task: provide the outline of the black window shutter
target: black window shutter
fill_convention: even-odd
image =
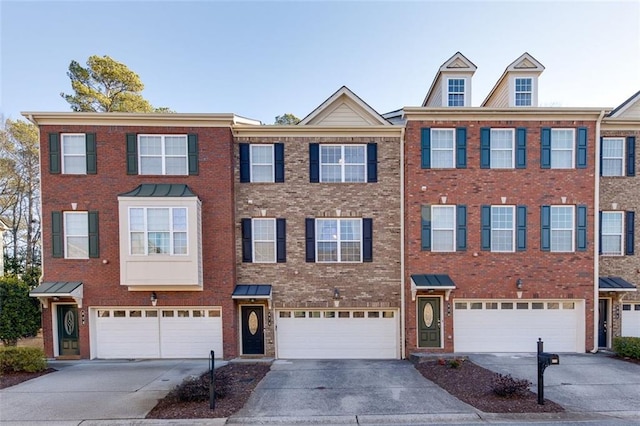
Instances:
[[[456,128],[456,168],[461,169],[467,168],[467,128]]]
[[[467,209],[466,205],[457,205],[456,210],[456,218],[457,226],[456,233],[456,251],[465,251],[467,248]]]
[[[89,248],[89,258],[96,258],[100,257],[99,244],[99,235],[98,212],[96,211],[88,211],[88,226]]]
[[[430,128],[421,128],[421,167],[427,169],[431,167],[430,164]]]
[[[242,262],[252,262],[252,222],[250,218],[241,218],[242,243]]]
[[[247,143],[239,143],[240,167],[240,182],[245,183],[250,182],[250,145]]]
[[[274,164],[275,172],[274,181],[277,183],[281,183],[285,181],[285,174],[284,151],[284,143],[275,143],[274,146]]]
[[[527,207],[520,205],[516,207],[516,224],[517,228],[516,241],[516,251],[526,251],[527,229]]]
[[[541,128],[541,156],[540,160],[541,168],[547,169],[551,168],[551,128]]]
[[[134,175],[138,174],[138,165],[137,134],[126,134],[127,165],[127,175]]]
[[[60,141],[60,137],[58,133],[49,133],[49,172],[53,174],[57,174],[61,173],[61,156]]]
[[[311,143],[309,146],[309,157],[310,183],[319,183],[320,157],[319,159],[320,152],[319,154],[320,149],[319,144],[315,143]]]
[[[602,225],[603,213],[601,210],[599,213],[599,229],[598,242],[599,252],[600,256],[603,252],[602,247]]]
[[[526,168],[526,144],[527,128],[516,128],[516,142],[517,146],[516,157],[516,169],[522,169]]]
[[[627,137],[626,140],[627,163],[627,167],[626,176],[635,176],[635,168],[636,154],[635,156],[636,138],[634,137]]]
[[[377,143],[367,143],[367,182],[377,182]]]
[[[198,144],[198,134],[189,134],[187,138],[188,140],[188,171],[189,175],[199,175],[199,164],[198,153],[199,149]]]
[[[576,251],[587,251],[587,205],[577,205],[577,211],[576,242]]]
[[[599,167],[600,171],[598,175],[603,176],[603,153],[604,143],[604,139],[602,136],[600,139],[600,150]]]
[[[625,234],[625,255],[634,255],[634,211],[627,211],[625,221],[626,230]]]
[[[311,218],[306,218],[305,221],[306,259],[306,262],[315,262],[315,219]]]
[[[481,250],[486,251],[491,250],[491,206],[487,205],[483,205],[481,208]]]
[[[362,218],[363,236],[363,246],[362,250],[363,256],[363,262],[373,262],[373,256],[372,252],[373,248],[373,231],[372,226],[373,218]]]
[[[490,128],[481,128],[480,133],[481,139],[480,144],[481,154],[480,163],[480,167],[484,169],[490,168]]]
[[[62,221],[62,212],[58,211],[52,211],[52,256],[55,258],[60,258],[64,256],[63,249]]]
[[[276,230],[277,242],[276,240],[277,262],[280,263],[286,263],[286,219],[282,218],[278,218],[276,221]]]
[[[550,206],[541,206],[541,251],[550,251],[550,236],[551,232],[550,219]]]
[[[97,158],[96,137],[96,133],[88,133],[85,135],[86,153],[86,174],[97,174]]]
[[[581,127],[577,129],[577,133],[576,168],[582,169],[587,167],[587,127]]]
[[[421,208],[421,250],[431,250],[431,205],[422,205]]]

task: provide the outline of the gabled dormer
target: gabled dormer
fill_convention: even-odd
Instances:
[[[507,107],[538,107],[538,77],[545,70],[544,66],[529,54],[526,52],[508,66],[481,106],[486,107],[506,108]]]
[[[300,121],[299,125],[340,126],[361,126],[384,125],[390,125],[390,123],[358,96],[345,86],[344,85],[308,115]]]
[[[607,116],[614,119],[627,119],[636,120],[640,119],[640,91],[639,91],[626,100],[619,106],[612,110]]]
[[[462,54],[458,51],[440,67],[428,92],[422,104],[423,107],[464,107],[471,106],[471,79],[477,68],[477,67]]]

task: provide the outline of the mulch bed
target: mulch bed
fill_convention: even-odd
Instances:
[[[243,407],[255,387],[270,370],[270,365],[261,363],[252,364],[238,363],[231,363],[215,370],[215,383],[216,391],[215,410],[210,410],[208,397],[203,401],[193,401],[185,402],[180,400],[176,388],[163,399],[147,414],[146,418],[170,419],[211,418],[229,417]],[[208,389],[209,374],[208,372],[197,378],[201,388]]]
[[[11,372],[0,374],[0,389],[3,389],[43,375],[56,371],[58,371],[52,368],[48,368],[42,371],[30,373],[28,372]]]
[[[447,363],[443,364],[435,360],[418,363],[415,367],[424,377],[438,385],[457,398],[484,412],[491,413],[529,413],[560,412],[564,411],[563,407],[545,398],[545,405],[537,405],[537,395],[530,391],[523,396],[501,397],[493,393],[491,386],[492,380],[496,374],[467,360],[461,363],[458,368],[451,368]]]

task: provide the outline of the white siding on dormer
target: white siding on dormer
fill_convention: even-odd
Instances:
[[[616,118],[631,119],[640,119],[640,102],[635,102],[635,103],[626,108],[623,112],[616,116]]]
[[[510,105],[509,98],[509,90],[508,79],[502,79],[496,89],[491,98],[484,106],[488,107],[501,108],[505,108]]]
[[[429,100],[426,106],[431,107],[439,107],[443,106],[443,95],[442,93],[444,89],[443,79],[439,78],[434,87],[433,92],[433,96]]]
[[[339,105],[334,109],[322,115],[316,120],[312,124],[324,126],[356,126],[369,125],[373,124],[371,121],[366,119],[362,114],[357,111],[350,105],[349,106],[346,102]]]

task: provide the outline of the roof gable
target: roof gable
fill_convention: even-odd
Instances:
[[[529,54],[526,52],[509,65],[507,67],[505,72],[512,71],[528,71],[526,72],[535,71],[542,72],[545,68],[544,66]]]
[[[525,52],[513,62],[507,66],[505,70],[481,105],[484,107],[505,107],[509,106],[511,96],[509,84],[509,76],[512,74],[524,74],[527,76],[533,76],[534,80],[544,71],[545,67],[530,54]],[[534,101],[534,107],[537,102],[537,83],[534,83],[532,96]]]
[[[428,106],[429,102],[439,89],[443,74],[452,73],[464,73],[465,75],[472,76],[478,67],[474,64],[460,52],[457,52],[441,65],[428,91],[422,104],[422,106]]]
[[[343,86],[302,120],[298,125],[342,126],[360,126],[383,125],[390,125],[390,123],[377,112],[345,86]]]
[[[615,118],[628,118],[635,119],[640,118],[640,91],[638,91],[620,105],[611,111],[608,115],[608,117]]]

